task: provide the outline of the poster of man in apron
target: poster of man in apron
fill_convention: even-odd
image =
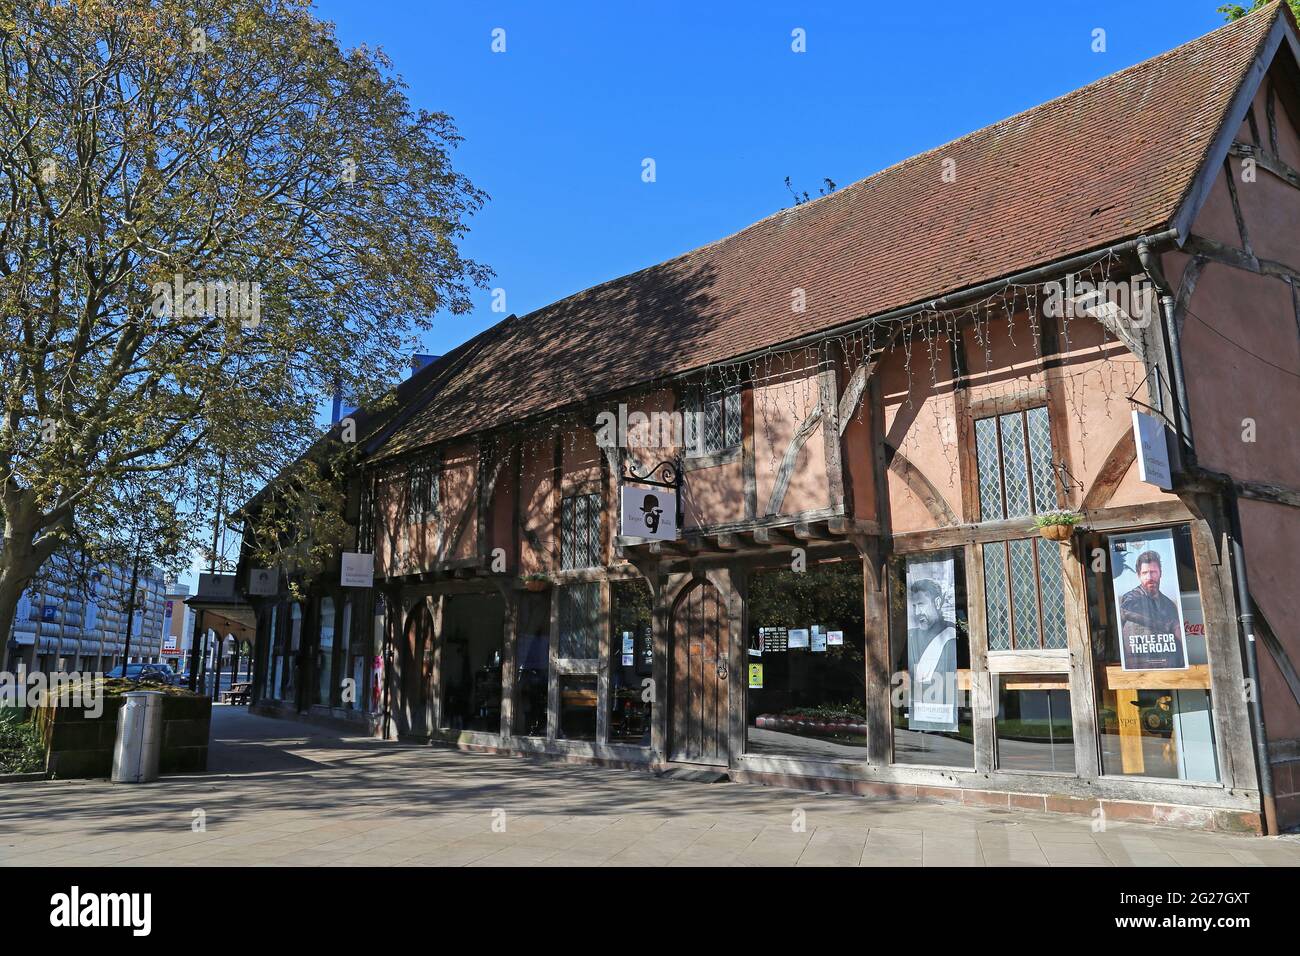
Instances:
[[[957,679],[959,643],[954,611],[955,601],[955,564],[952,558],[909,562],[906,571],[908,622],[908,662],[910,685],[909,729],[952,732],[958,729],[958,694]]]

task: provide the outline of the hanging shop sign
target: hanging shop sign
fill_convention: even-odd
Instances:
[[[249,573],[248,592],[249,596],[274,596],[278,589],[278,570],[273,568],[252,568]]]
[[[1132,534],[1109,536],[1110,572],[1119,628],[1121,670],[1182,670],[1188,667],[1187,652],[1181,605],[1181,596],[1172,532],[1169,528]]]
[[[341,556],[341,585],[345,587],[357,587],[368,588],[373,587],[374,565],[374,557],[372,553],[358,553],[344,552]]]
[[[908,659],[910,694],[908,729],[952,732],[958,729],[957,633],[953,611],[955,604],[955,558],[945,558],[909,561],[906,570],[908,621]]]
[[[637,537],[652,540],[675,540],[677,536],[676,512],[677,508],[677,491],[656,488],[652,489],[625,484],[621,489],[621,534],[630,537]]]
[[[682,521],[681,493],[682,471],[679,461],[662,462],[646,473],[639,475],[631,465],[624,467],[620,489],[620,535],[662,541],[676,540]]]
[[[1139,476],[1140,480],[1166,490],[1172,489],[1172,482],[1166,426],[1159,419],[1136,410],[1132,411],[1133,423],[1133,432]]]

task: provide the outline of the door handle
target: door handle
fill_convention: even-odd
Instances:
[[[728,676],[728,666],[726,660],[722,658],[717,658],[716,663],[717,675],[720,680],[726,680]]]

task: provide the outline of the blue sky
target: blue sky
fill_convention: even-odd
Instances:
[[[465,251],[494,268],[509,311],[522,314],[571,293],[718,239],[792,203],[784,178],[814,195],[826,176],[842,187],[896,162],[1167,50],[1223,24],[1216,0],[1047,0],[978,4],[652,2],[448,3],[411,0],[322,0],[317,15],[336,23],[342,44],[382,47],[408,84],[413,105],[451,113],[465,138],[455,162],[492,200],[474,220]],[[491,292],[483,291],[471,316],[441,316],[423,344],[439,354],[504,316],[490,311]],[[807,53],[790,50],[795,28],[806,30]],[[642,160],[655,159],[657,182],[641,181]],[[491,52],[493,29],[505,29],[506,52]],[[1091,51],[1095,28],[1106,30],[1106,52]]]
[[[336,24],[342,44],[380,46],[408,85],[412,105],[452,114],[465,140],[455,155],[456,166],[491,196],[464,245],[466,254],[493,267],[509,311],[520,315],[577,291],[711,242],[793,203],[783,179],[814,195],[826,176],[842,187],[887,166],[1172,48],[1222,25],[1218,0],[1046,0],[989,4],[930,4],[734,2],[420,2],[416,0],[321,0],[316,13]],[[489,288],[477,293],[471,315],[437,315],[422,350],[440,354],[499,320]],[[792,52],[793,30],[805,30],[806,53]],[[656,182],[642,182],[642,161],[655,160]],[[505,53],[492,53],[493,30],[505,30]],[[1093,52],[1093,30],[1105,30],[1105,52]],[[226,536],[231,557],[238,539]]]

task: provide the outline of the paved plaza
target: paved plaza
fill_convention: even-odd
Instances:
[[[0,866],[509,865],[1000,866],[1300,866],[1300,836],[1262,838],[1116,822],[1095,833],[1088,817],[864,798],[727,783],[712,784],[656,778],[646,773],[488,755],[349,737],[306,724],[251,716],[241,708],[214,708],[212,773],[164,778],[154,785],[130,786],[98,781],[59,781],[0,785]]]

